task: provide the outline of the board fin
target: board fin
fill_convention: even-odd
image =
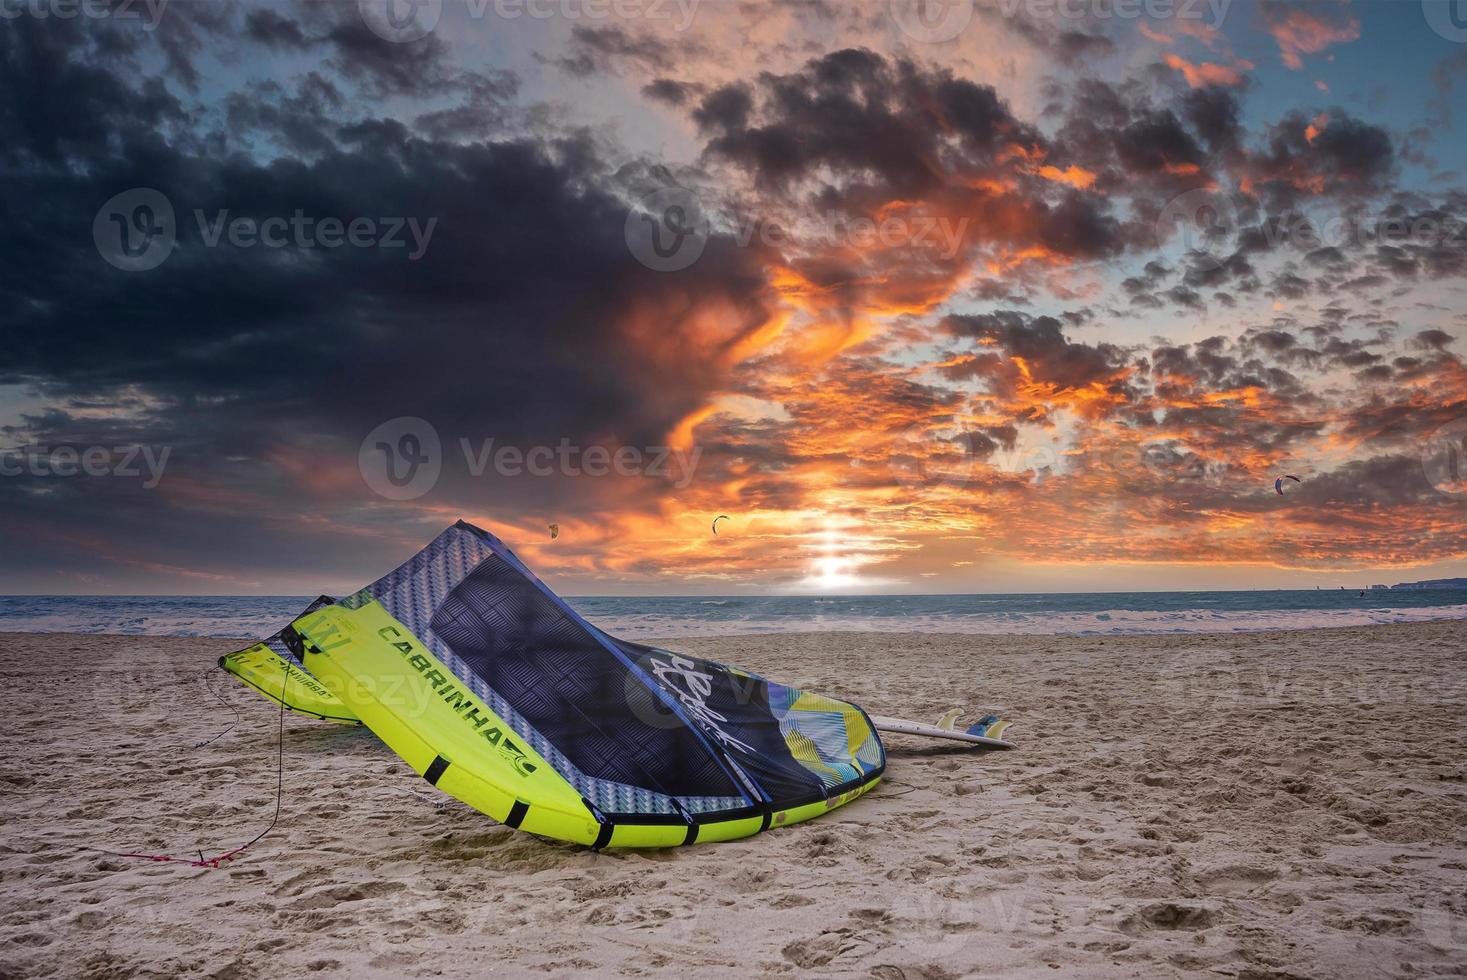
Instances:
[[[1008,727],[1009,722],[1001,719],[997,716],[991,714],[984,717],[969,727],[966,731],[969,735],[999,739],[1003,730]]]

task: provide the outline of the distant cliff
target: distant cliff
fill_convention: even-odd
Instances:
[[[1392,588],[1396,590],[1461,589],[1467,589],[1467,578],[1448,578],[1409,583],[1396,584]]]

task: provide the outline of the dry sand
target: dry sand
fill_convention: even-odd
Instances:
[[[285,804],[278,830],[221,871],[116,859],[80,850],[85,845],[211,855],[246,840],[268,824],[275,802],[276,709],[215,671],[211,682],[244,717],[229,735],[194,749],[234,718],[204,687],[205,669],[230,641],[31,635],[0,635],[6,751],[0,776],[0,975],[75,977],[170,976],[796,975],[937,978],[977,975],[1377,977],[1467,975],[1467,622],[1286,633],[1138,638],[995,638],[838,634],[701,639],[671,645],[854,699],[873,712],[932,720],[948,707],[993,708],[1017,720],[1018,751],[985,753],[892,736],[887,782],[875,793],[824,818],[739,842],[651,852],[594,852],[514,832],[432,791],[368,732],[292,718],[285,723]]]

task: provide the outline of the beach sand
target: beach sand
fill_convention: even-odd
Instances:
[[[1013,717],[1017,752],[984,752],[892,735],[886,782],[873,794],[812,822],[728,844],[599,854],[510,830],[433,790],[367,732],[291,717],[284,722],[284,807],[277,830],[220,871],[105,857],[83,846],[191,855],[235,848],[268,825],[276,802],[277,709],[210,667],[231,641],[0,634],[5,754],[0,772],[0,976],[111,977],[136,976],[729,976],[814,974],[915,980],[977,975],[1343,977],[1467,976],[1467,622],[1285,633],[1072,638],[817,634],[698,639],[668,645],[857,701],[872,712],[932,721],[951,706]],[[235,718],[205,687],[205,677],[243,719],[227,735],[196,749]]]

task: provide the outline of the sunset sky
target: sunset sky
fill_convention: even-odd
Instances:
[[[392,20],[378,3],[223,4],[179,0],[105,16],[56,17],[54,3],[11,4],[0,31],[0,156],[6,255],[0,265],[0,592],[332,594],[371,581],[461,516],[496,532],[553,586],[568,593],[930,592],[1329,587],[1467,574],[1467,456],[1467,360],[1467,22],[1455,29],[1446,4],[1037,2],[916,3],[442,0]],[[328,248],[329,219],[364,230]],[[55,474],[89,450],[97,474]],[[398,488],[382,472],[398,462],[420,481]]]

